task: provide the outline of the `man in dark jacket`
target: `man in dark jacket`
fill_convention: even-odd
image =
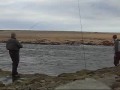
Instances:
[[[9,49],[9,53],[12,60],[12,76],[15,77],[19,76],[17,70],[17,69],[19,62],[19,52],[20,48],[22,48],[23,47],[21,43],[19,43],[19,42],[16,38],[16,34],[15,33],[11,33],[11,39],[8,40],[6,44],[6,47],[8,51]]]
[[[117,35],[113,35],[114,45],[115,54],[114,55],[114,65],[117,66],[119,65],[120,55],[120,40],[118,38],[117,40]]]

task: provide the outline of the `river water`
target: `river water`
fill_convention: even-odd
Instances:
[[[106,67],[112,67],[113,65],[113,56],[114,54],[113,47],[109,46],[99,46],[81,45],[77,46],[67,45],[48,45],[30,44],[24,44],[24,49],[23,47],[20,51],[20,61],[18,69],[19,73],[25,73],[29,74],[38,73],[50,75],[57,75],[62,73],[66,73],[75,72],[84,69],[93,70],[100,69]],[[7,51],[4,43],[1,43],[0,46],[0,69],[11,71],[12,66],[10,65],[12,64],[8,51]]]

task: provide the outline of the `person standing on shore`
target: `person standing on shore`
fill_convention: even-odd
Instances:
[[[19,54],[20,48],[23,48],[22,44],[16,39],[16,34],[15,33],[11,33],[11,38],[7,41],[6,46],[7,50],[9,50],[9,54],[12,60],[12,76],[15,77],[19,77],[19,75],[17,71],[17,69],[19,62]]]
[[[120,55],[120,40],[118,38],[117,40],[117,35],[113,35],[114,45],[114,51],[115,49],[114,58],[114,65],[117,66],[119,65]]]

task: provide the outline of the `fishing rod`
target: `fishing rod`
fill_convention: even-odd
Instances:
[[[81,29],[80,27],[81,31],[82,44],[83,55],[83,59],[85,63],[85,70],[87,68],[85,56],[85,51],[84,42],[84,38],[83,27],[81,18],[82,18],[81,14],[80,1],[80,0],[77,1],[78,5],[76,6],[78,6],[79,16],[79,21]],[[34,24],[29,28],[29,30],[32,29],[37,26],[40,22],[38,22]]]
[[[87,68],[85,56],[85,51],[84,42],[84,38],[83,27],[81,18],[82,18],[81,14],[80,1],[81,0],[78,0],[78,5],[79,17],[79,21],[81,28],[81,32],[82,44],[83,53],[83,57],[85,64],[85,70]]]

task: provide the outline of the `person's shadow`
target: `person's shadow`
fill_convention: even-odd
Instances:
[[[17,80],[21,77],[13,77],[12,75],[12,82],[18,81]]]

